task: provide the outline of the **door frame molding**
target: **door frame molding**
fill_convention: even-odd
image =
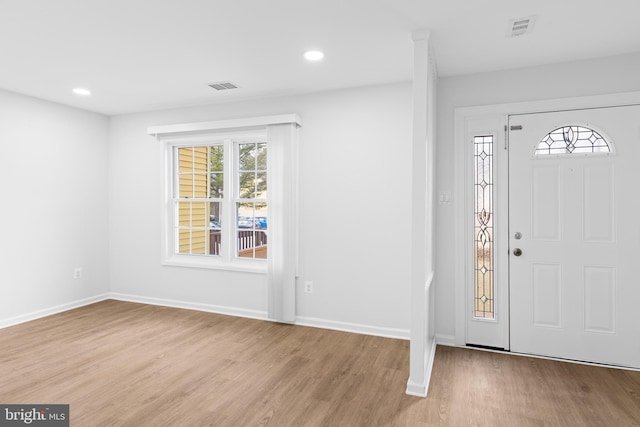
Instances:
[[[472,203],[469,199],[471,191],[467,186],[470,176],[467,157],[470,152],[468,145],[466,123],[470,120],[484,118],[495,119],[500,118],[506,126],[509,115],[537,113],[618,106],[636,105],[640,104],[640,91],[619,93],[521,102],[455,108],[454,113],[454,193],[457,201],[454,205],[454,224],[459,224],[454,229],[454,254],[457,254],[453,261],[454,273],[454,292],[455,332],[454,345],[459,346],[466,346],[467,322],[467,285],[469,278],[469,263],[473,262],[468,254],[471,240],[466,221],[470,214],[472,207]],[[495,211],[501,211],[504,203],[508,203],[508,198],[496,200]],[[508,262],[502,262],[500,268],[508,268]],[[496,255],[497,260],[502,256],[508,260],[508,254]],[[501,276],[498,270],[496,277]],[[508,300],[506,306],[508,311]]]

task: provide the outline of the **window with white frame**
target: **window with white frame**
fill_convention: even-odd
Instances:
[[[163,187],[162,230],[162,264],[168,266],[207,268],[266,274],[267,294],[267,314],[270,319],[286,322],[295,321],[295,285],[297,266],[297,174],[298,142],[301,119],[296,113],[279,115],[170,125],[149,126],[147,132],[161,142]]]
[[[171,221],[173,228],[173,238],[172,253],[179,255],[214,257],[229,262],[236,258],[249,259],[266,259],[268,252],[268,226],[269,222],[267,192],[267,147],[266,136],[261,134],[247,135],[239,134],[203,140],[186,137],[171,142],[172,185],[171,192]]]

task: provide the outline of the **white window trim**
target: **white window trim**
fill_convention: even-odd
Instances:
[[[225,164],[236,164],[237,146],[240,141],[267,141],[266,129],[246,130],[238,132],[220,132],[204,135],[173,136],[163,140],[163,152],[166,167],[162,169],[166,175],[164,191],[165,208],[163,212],[163,239],[164,244],[162,261],[162,265],[230,270],[260,273],[267,274],[267,259],[241,258],[236,256],[234,235],[237,229],[233,224],[237,224],[234,210],[237,199],[237,182],[235,170],[231,168],[225,170],[224,199],[220,200],[223,221],[226,226],[221,242],[222,254],[218,256],[191,254],[180,254],[176,252],[175,211],[175,194],[174,190],[176,183],[175,167],[176,155],[175,150],[180,147],[220,145],[224,145],[225,159]]]
[[[213,144],[224,140],[245,138],[249,139],[264,138],[268,144],[269,126],[274,125],[290,124],[297,128],[302,124],[299,116],[294,114],[259,117],[252,118],[159,126],[152,126],[148,128],[147,133],[154,136],[161,142],[162,168],[162,198],[161,265],[200,268],[267,274],[269,262],[263,259],[245,259],[236,257],[232,252],[223,257],[182,254],[176,253],[175,248],[174,216],[173,209],[173,193],[172,189],[174,184],[173,151],[175,146],[183,146]],[[226,210],[227,216],[231,215],[233,196],[228,201],[229,206]],[[232,186],[225,184],[225,194],[231,194]],[[231,243],[227,240],[226,248],[231,248]],[[273,223],[279,222],[273,217]]]

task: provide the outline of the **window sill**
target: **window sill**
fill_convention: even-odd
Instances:
[[[194,255],[175,255],[167,257],[162,260],[162,266],[170,266],[209,269],[240,272],[260,274],[267,274],[267,261],[254,259],[248,260],[235,259],[230,261],[209,257]]]

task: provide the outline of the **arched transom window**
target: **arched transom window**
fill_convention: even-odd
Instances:
[[[548,133],[538,144],[535,151],[535,156],[561,155],[568,154],[610,153],[611,149],[610,145],[604,138],[604,137],[594,130],[583,126],[565,126],[556,129]]]

